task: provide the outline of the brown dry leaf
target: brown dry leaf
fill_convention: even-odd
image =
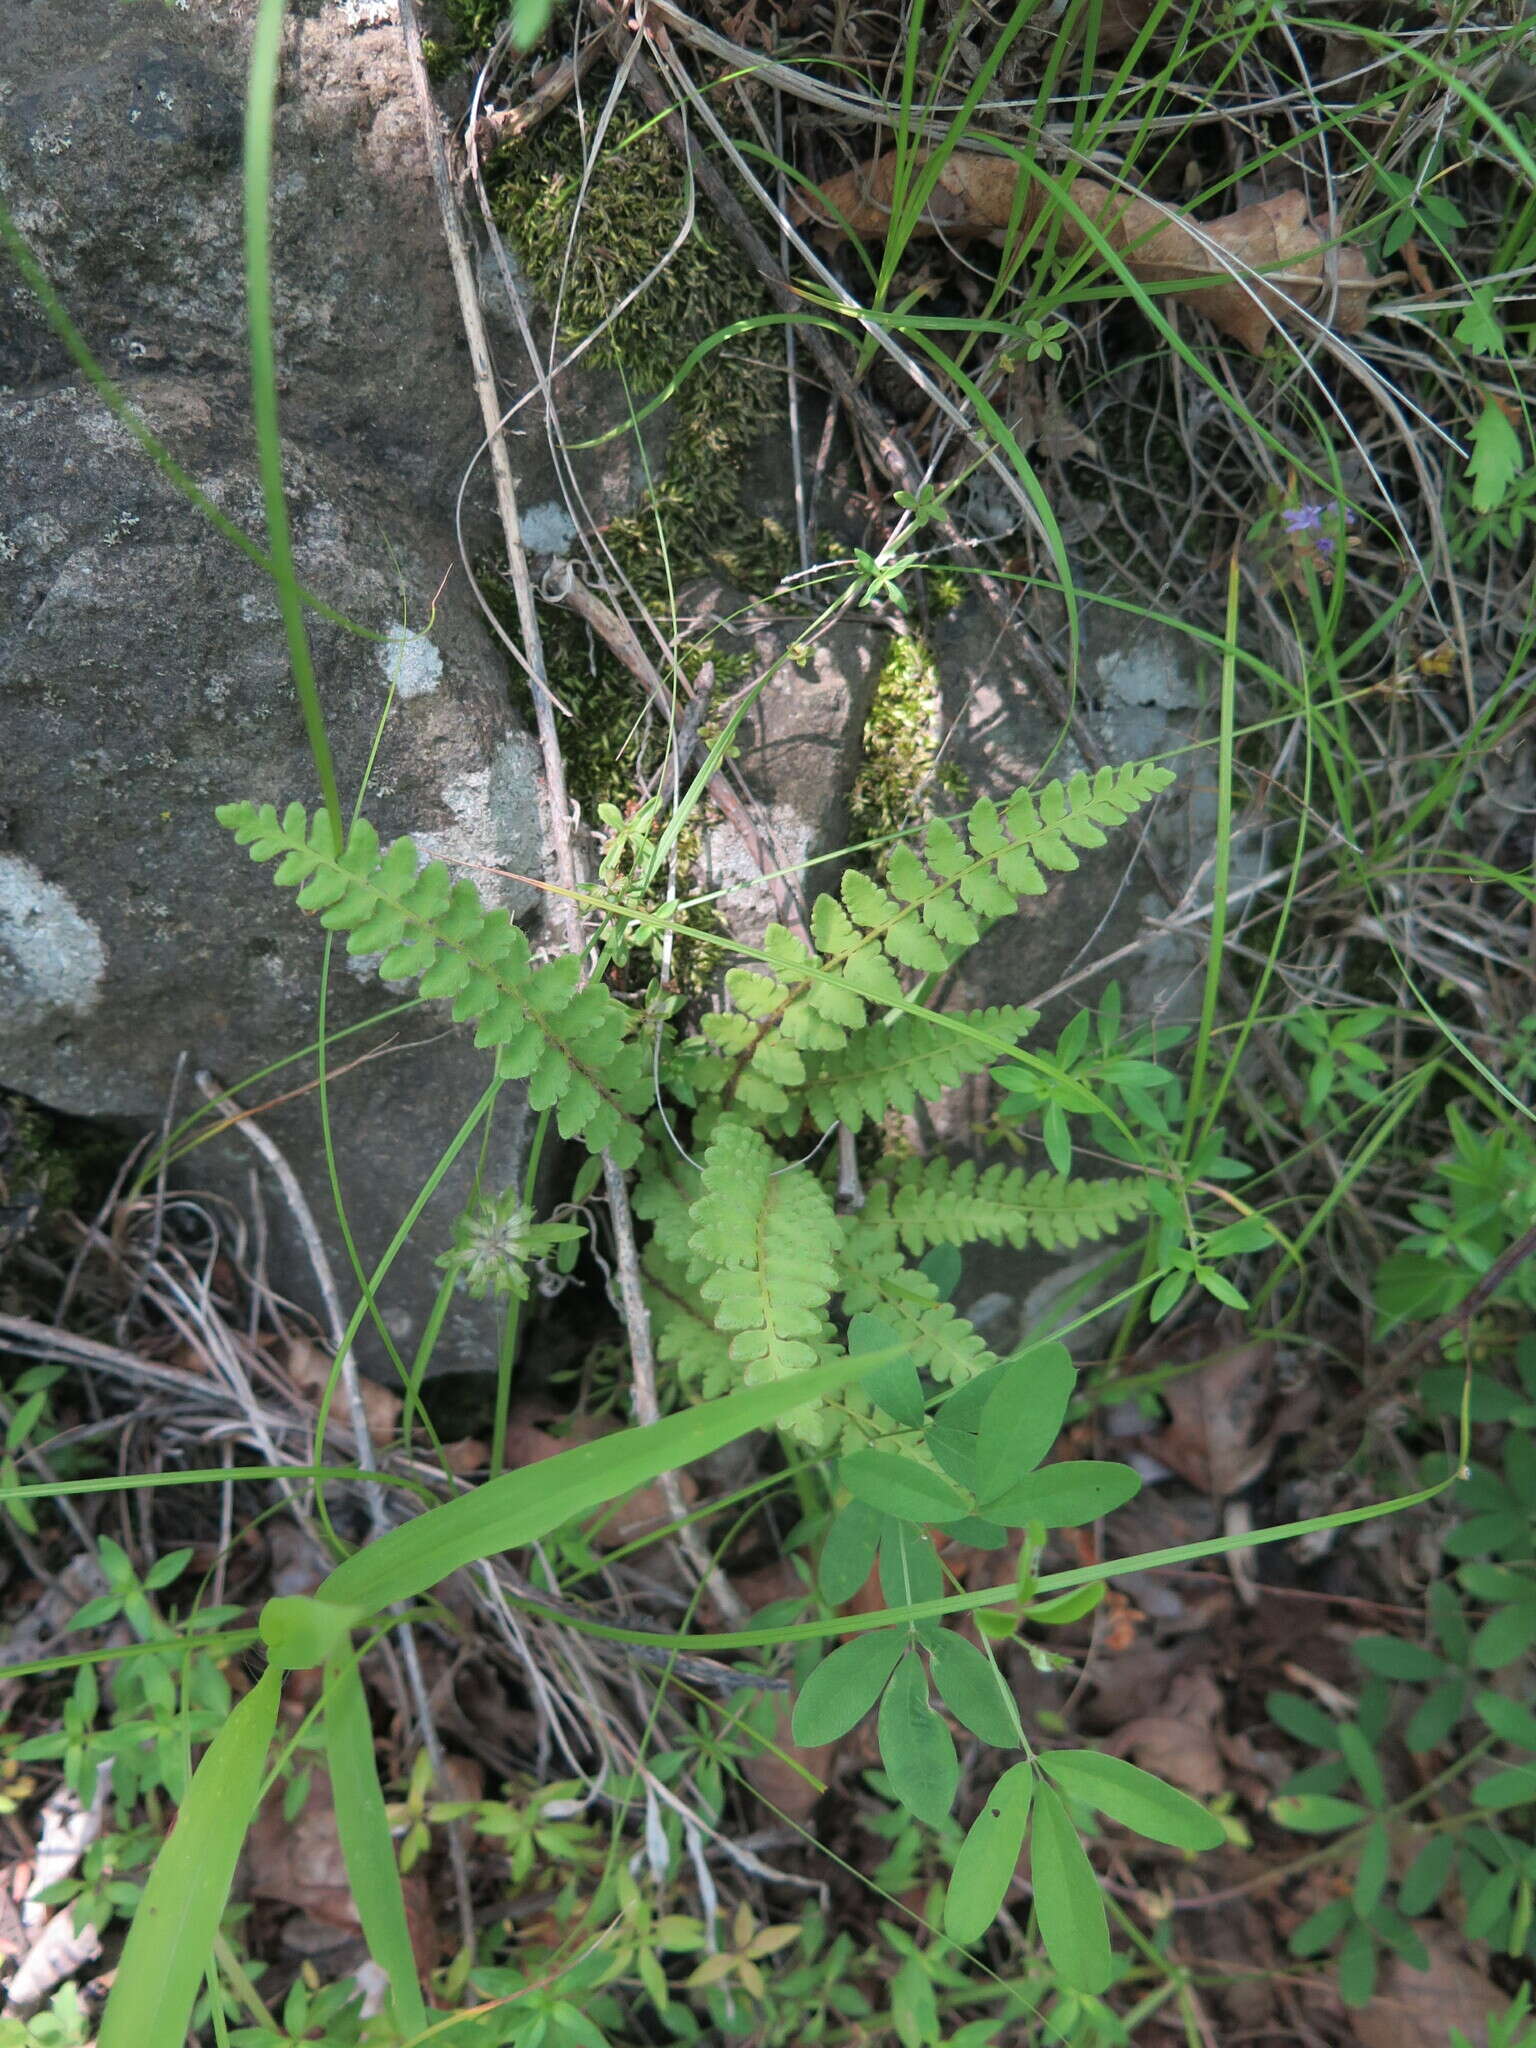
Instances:
[[[1100,1746],[1108,1752],[1125,1758],[1200,1798],[1210,1798],[1226,1789],[1226,1775],[1214,1726],[1223,1704],[1221,1691],[1206,1671],[1176,1674],[1158,1711],[1129,1720]]]
[[[1373,280],[1363,252],[1349,247],[1328,248],[1328,230],[1311,220],[1301,191],[1280,193],[1211,222],[1197,223],[1149,199],[1114,191],[1094,179],[1074,179],[1066,189],[1074,213],[1062,209],[1055,219],[1058,246],[1071,255],[1093,243],[1076,215],[1080,213],[1122,258],[1133,276],[1146,284],[1164,284],[1250,352],[1263,352],[1275,323],[1309,313],[1349,335],[1364,329]],[[1000,240],[1032,223],[1049,196],[1031,179],[1019,194],[1020,169],[1010,158],[958,150],[945,163],[915,231],[958,238],[974,235]],[[880,235],[890,222],[898,157],[895,151],[831,181],[798,206],[798,219],[849,233]]]
[[[247,1838],[244,1863],[249,1894],[293,1907],[314,1927],[295,1926],[291,1946],[308,1953],[326,1945],[318,1930],[334,1930],[343,1940],[360,1931],[357,1909],[347,1878],[329,1780],[323,1770],[314,1770],[303,1805],[291,1822],[283,1811],[283,1787],[276,1788],[263,1804]],[[401,1879],[413,1952],[423,1973],[436,1965],[438,1944],[431,1912],[431,1896],[424,1875],[415,1869]]]
[[[334,1360],[330,1354],[308,1339],[293,1337],[284,1345],[283,1364],[295,1387],[317,1406],[331,1377]],[[389,1443],[394,1437],[403,1403],[402,1397],[385,1387],[360,1376],[359,1387],[368,1430],[376,1444]],[[327,1440],[351,1445],[353,1436],[347,1420],[345,1403],[338,1391],[327,1417]]]
[[[1168,1428],[1147,1440],[1146,1450],[1191,1485],[1214,1498],[1224,1498],[1240,1491],[1263,1471],[1274,1451],[1276,1432],[1260,1433],[1260,1423],[1269,1395],[1275,1347],[1263,1342],[1230,1346],[1215,1353],[1194,1371],[1169,1380],[1160,1391],[1171,1417]]]
[[[489,1462],[489,1447],[479,1439],[467,1438],[442,1445],[441,1458],[448,1471],[455,1476],[468,1477],[483,1469]]]
[[[778,1707],[771,1739],[775,1747],[755,1750],[742,1764],[743,1775],[756,1793],[772,1808],[795,1824],[805,1824],[813,1813],[834,1770],[839,1747],[831,1743],[808,1747],[794,1743],[790,1729],[790,1709],[787,1703]]]
[[[1419,1927],[1430,1957],[1429,1971],[1416,1971],[1394,1958],[1385,1964],[1371,2005],[1351,2016],[1357,2048],[1445,2048],[1453,2027],[1461,2030],[1473,2048],[1486,2048],[1488,2015],[1502,2010],[1508,2001],[1448,1934],[1440,1935],[1431,1923]]]

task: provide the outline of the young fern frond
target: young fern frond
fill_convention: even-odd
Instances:
[[[912,1364],[941,1384],[960,1385],[997,1362],[996,1356],[968,1319],[941,1298],[932,1280],[905,1261],[896,1246],[888,1218],[865,1211],[848,1222],[842,1307],[848,1315],[874,1311],[901,1336]]]
[[[711,1304],[705,1303],[683,1267],[671,1258],[654,1236],[642,1254],[642,1269],[656,1355],[661,1362],[673,1366],[689,1399],[712,1399],[729,1392],[742,1382],[741,1368],[731,1360],[728,1339],[715,1326]]]
[[[792,1375],[826,1359],[834,1339],[826,1308],[837,1285],[842,1229],[826,1191],[811,1171],[784,1166],[758,1131],[735,1118],[719,1122],[702,1163],[699,1194],[692,1207],[692,1268],[687,1277],[713,1310],[716,1329],[729,1335],[729,1357],[748,1387]],[[820,1448],[830,1441],[834,1422],[820,1403],[783,1418],[780,1425]]]
[[[422,866],[414,841],[402,837],[382,853],[374,827],[359,819],[338,851],[325,813],[308,820],[301,804],[290,804],[280,820],[273,806],[242,802],[219,806],[217,817],[258,862],[280,861],[273,878],[279,886],[297,887],[300,908],[319,913],[322,926],[345,933],[350,955],[382,954],[378,972],[385,981],[415,979],[423,997],[451,1001],[454,1020],[476,1025],[475,1044],[495,1051],[498,1074],[525,1082],[534,1109],[556,1108],[559,1132],[631,1165],[642,1147],[639,1117],[649,1103],[650,1081],[644,1047],[634,1039],[628,1011],[599,983],[580,985],[581,961],[571,955],[534,967],[526,937],[503,908],[486,909],[469,880],[453,881],[441,861]]]
[[[984,1045],[952,1028],[953,1018],[941,1013],[918,1015],[908,1012],[849,1033],[842,1048],[804,1057],[804,1081],[789,1091],[785,1111],[764,1117],[766,1127],[790,1134],[805,1121],[824,1132],[840,1121],[856,1131],[866,1122],[878,1122],[890,1109],[909,1114],[919,1100],[932,1101],[963,1080],[986,1069],[997,1057],[996,1044],[1015,1046],[1038,1020],[1038,1013],[1023,1008],[999,1007],[962,1015],[960,1022],[996,1042]]]
[[[980,937],[984,925],[1015,910],[1023,897],[1045,893],[1045,871],[1066,872],[1079,867],[1077,848],[1093,848],[1174,779],[1171,772],[1153,764],[1140,764],[1050,783],[1036,797],[1021,789],[1002,810],[982,799],[958,826],[936,818],[925,829],[921,853],[908,841],[892,848],[884,887],[854,869],[844,875],[839,896],[819,895],[809,920],[815,951],[782,926],[770,926],[763,943],[770,969],[732,969],[725,982],[734,1009],[704,1019],[703,1038],[723,1057],[697,1067],[699,1083],[755,1115],[785,1115],[793,1093],[809,1084],[806,1056],[838,1052],[871,1021],[870,1013],[906,999],[899,971],[939,974]]]
[[[1069,1250],[1086,1241],[1097,1241],[1149,1208],[1145,1183],[1125,1178],[1078,1180],[1044,1171],[1033,1174],[998,1164],[979,1170],[973,1161],[954,1162],[941,1157],[925,1160],[909,1158],[879,1172],[867,1194],[865,1218],[888,1217],[891,1230],[910,1254],[920,1255],[936,1244],[962,1245],[979,1240],[1020,1249],[1030,1244],[1046,1250]]]

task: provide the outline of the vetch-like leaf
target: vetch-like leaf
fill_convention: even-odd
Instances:
[[[1029,1475],[993,1498],[982,1498],[979,1511],[986,1517],[1016,1527],[1037,1523],[1048,1529],[1076,1527],[1095,1520],[1125,1504],[1140,1490],[1141,1478],[1130,1466],[1100,1461],[1062,1461]]]
[[[916,1650],[906,1652],[881,1702],[878,1729],[881,1758],[896,1796],[919,1818],[937,1827],[948,1817],[958,1783],[958,1762],[950,1732],[929,1701],[928,1677]]]
[[[920,1377],[910,1356],[889,1357],[891,1351],[901,1351],[901,1338],[888,1324],[873,1314],[862,1312],[850,1318],[848,1329],[848,1350],[851,1357],[860,1357],[871,1352],[886,1352],[887,1361],[875,1367],[864,1377],[863,1388],[868,1397],[903,1427],[918,1428],[924,1421],[925,1407]]]
[[[1330,1833],[1352,1826],[1368,1817],[1368,1810],[1357,1803],[1327,1794],[1288,1794],[1278,1796],[1269,1803],[1270,1816],[1280,1824],[1297,1832],[1312,1833]]]
[[[1053,1343],[1037,1347],[1009,1363],[988,1397],[978,1426],[977,1494],[984,1502],[1002,1494],[1042,1462],[1059,1434],[1076,1381],[1076,1371],[1066,1347]]]
[[[950,1711],[971,1732],[992,1746],[1005,1749],[1021,1745],[1022,1739],[1016,1704],[996,1664],[972,1643],[952,1630],[944,1630],[934,1641],[930,1659],[934,1685]]]
[[[862,1633],[836,1649],[813,1670],[802,1687],[792,1715],[792,1733],[796,1743],[809,1747],[839,1739],[857,1724],[878,1700],[907,1643],[906,1633],[900,1627]]]
[[[818,1582],[823,1598],[835,1608],[853,1597],[865,1583],[873,1566],[884,1518],[864,1502],[852,1499],[834,1516],[824,1540],[818,1568]]]
[[[1022,1852],[1036,1779],[1030,1763],[1012,1765],[999,1779],[968,1832],[954,1863],[945,1903],[944,1928],[950,1939],[967,1946],[979,1940],[993,1923],[1002,1905]]]
[[[842,1460],[838,1477],[854,1496],[882,1513],[907,1522],[940,1524],[956,1520],[970,1511],[967,1503],[955,1487],[938,1473],[895,1454],[860,1449]]]
[[[1074,1989],[1097,1996],[1107,1987],[1113,1971],[1106,1919],[1096,1875],[1060,1797],[1049,1785],[1040,1784],[1034,1797],[1031,1831],[1031,1876],[1037,1921],[1050,1961],[1060,1977]]]
[[[1536,1804],[1536,1766],[1527,1765],[1499,1770],[1472,1788],[1472,1804],[1483,1811],[1500,1811],[1517,1805]]]
[[[1192,1851],[1216,1848],[1226,1839],[1223,1826],[1194,1799],[1124,1759],[1086,1749],[1045,1752],[1038,1757],[1041,1768],[1070,1796],[1147,1838]]]

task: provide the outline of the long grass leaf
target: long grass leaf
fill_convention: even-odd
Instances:
[[[345,1651],[327,1663],[324,1720],[326,1748],[338,1832],[352,1896],[371,1957],[389,1976],[397,2026],[406,2033],[424,2031],[427,2023],[383,1793],[378,1778],[369,1713],[356,1657]]]
[[[414,1598],[461,1567],[533,1541],[579,1515],[764,1426],[803,1403],[823,1397],[898,1354],[894,1351],[866,1354],[706,1403],[652,1425],[571,1449],[533,1469],[504,1475],[395,1529],[346,1560],[319,1587],[316,1598],[373,1614],[396,1602]]]
[[[258,1805],[263,1768],[274,1731],[282,1679],[272,1667],[236,1707],[204,1756],[155,1863],[130,1926],[98,2036],[97,2048],[174,2048],[183,2041],[224,1909],[240,1850]]]

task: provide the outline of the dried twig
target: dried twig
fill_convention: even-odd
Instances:
[[[516,107],[491,110],[481,115],[474,125],[474,145],[481,157],[527,136],[570,95],[605,46],[602,35],[589,37],[574,54],[566,54],[538,76],[526,98]]]

